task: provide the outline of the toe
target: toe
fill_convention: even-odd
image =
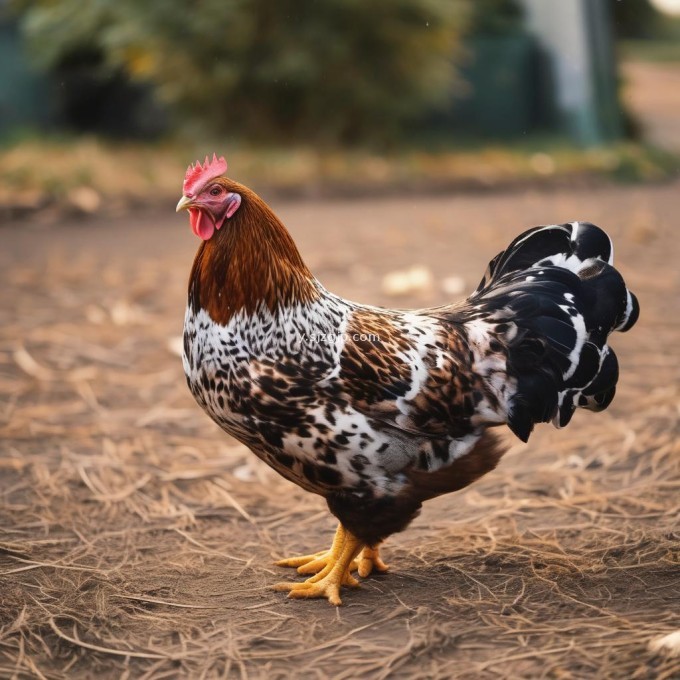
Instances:
[[[288,590],[288,597],[292,599],[302,599],[325,598],[333,605],[338,606],[342,604],[340,596],[340,585],[334,582],[312,583],[308,581],[301,583],[294,583],[290,584],[284,583],[275,585],[274,590]]]
[[[365,547],[359,557],[357,570],[359,575],[364,578],[370,575],[373,571],[383,573],[387,571],[388,567],[380,556],[379,548],[375,548]]]
[[[360,582],[356,579],[348,572],[347,572],[342,581],[342,585],[349,587],[356,588],[360,588],[361,586]]]
[[[327,584],[323,587],[313,587],[291,590],[288,595],[289,598],[294,599],[308,599],[325,597],[332,605],[340,606],[342,603],[339,592],[339,585],[332,583],[331,584]]]
[[[275,566],[297,568],[317,560],[324,555],[328,553],[324,551],[313,554],[282,559],[275,562]]]
[[[358,573],[360,577],[365,578],[371,574],[373,566],[373,561],[366,559],[360,559],[358,567]]]
[[[324,553],[322,556],[304,563],[297,568],[297,573],[306,575],[315,574],[323,570],[329,563],[329,557]]]
[[[275,591],[282,592],[286,592],[292,590],[295,586],[302,585],[294,582],[278,582],[270,587]]]
[[[376,557],[373,561],[373,568],[379,572],[384,573],[388,571],[389,567],[380,557]]]

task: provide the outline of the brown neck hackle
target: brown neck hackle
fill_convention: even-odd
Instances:
[[[236,313],[254,314],[265,305],[273,314],[278,308],[310,302],[319,296],[312,274],[303,261],[293,240],[286,228],[262,199],[246,187],[226,178],[219,178],[219,182],[230,192],[241,194],[242,203],[235,214],[223,224],[211,239],[202,243],[195,258],[189,284],[189,301],[194,310],[205,309],[213,320],[225,326]]]

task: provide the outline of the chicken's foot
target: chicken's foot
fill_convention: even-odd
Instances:
[[[273,586],[274,590],[281,591],[288,591],[288,598],[311,598],[326,597],[330,603],[337,606],[343,603],[340,598],[340,589],[341,585],[357,587],[359,583],[349,574],[350,566],[363,548],[363,542],[341,526],[337,532],[324,566],[313,576],[301,583],[279,583]]]
[[[339,524],[330,550],[280,560],[276,562],[277,566],[296,568],[299,574],[316,574],[323,570],[334,558],[342,544],[346,531],[343,526]],[[373,571],[384,573],[389,569],[380,556],[378,546],[373,547],[365,546],[357,558],[352,561],[349,567],[349,572],[356,571],[363,578],[368,577]]]

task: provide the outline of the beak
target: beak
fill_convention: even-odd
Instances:
[[[193,199],[186,196],[182,196],[178,203],[176,207],[176,213],[186,209],[190,208],[192,204]]]

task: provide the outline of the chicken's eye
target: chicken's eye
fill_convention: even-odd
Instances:
[[[209,193],[213,196],[218,196],[221,192],[221,188],[216,186],[212,188]]]

